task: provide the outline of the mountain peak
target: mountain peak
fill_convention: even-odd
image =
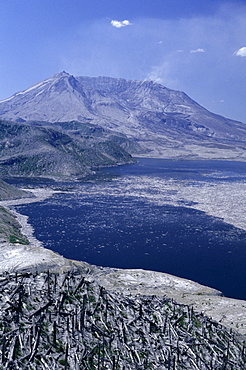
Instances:
[[[61,71],[63,72],[59,72],[53,75],[54,78],[67,77],[72,76],[70,74],[65,71]]]
[[[31,87],[24,90],[20,91],[16,93],[10,97],[1,101],[0,100],[0,104],[4,102],[7,102],[14,99],[15,98],[19,98],[24,95],[32,91],[35,91],[40,90],[46,87],[47,89],[47,86],[60,79],[66,77],[70,77],[71,75],[64,71],[55,74],[52,76],[46,79],[31,86]]]
[[[183,92],[169,89],[160,84],[150,80],[138,81],[103,76],[99,77],[74,76],[62,71],[0,102],[0,118],[16,121],[48,121],[53,123],[70,121],[89,122],[102,128],[123,134],[137,141],[152,155],[169,157],[174,155],[180,157],[195,157],[211,156],[210,144],[217,147],[216,140],[222,140],[224,145],[224,140],[244,141],[246,137],[246,129],[245,125],[211,113],[190,98]],[[203,142],[203,147],[202,151],[196,149],[196,144],[200,149]],[[208,149],[204,149],[204,144],[208,145]]]
[[[71,75],[68,73],[64,71],[60,72],[59,72],[51,76],[43,81],[43,82],[48,81],[52,81],[52,80],[54,81],[65,78],[69,78]]]

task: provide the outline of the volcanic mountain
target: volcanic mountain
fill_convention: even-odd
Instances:
[[[66,122],[66,130],[71,128],[68,123],[74,122],[91,125],[109,131],[113,134],[119,134],[127,137],[129,141],[124,140],[120,145],[133,155],[168,158],[193,159],[227,159],[246,160],[246,124],[228,119],[210,112],[194,101],[183,92],[172,90],[152,81],[136,81],[106,77],[75,77],[65,72],[61,72],[47,79],[0,102],[0,118],[34,125],[36,121],[48,122],[55,127],[59,127]]]

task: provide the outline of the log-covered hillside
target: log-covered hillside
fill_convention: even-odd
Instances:
[[[148,296],[133,296],[112,292],[108,292],[78,271],[72,271],[58,274],[46,272],[33,274],[29,273],[3,274],[0,279],[0,369],[110,369],[114,370],[153,369],[190,369],[204,370],[211,369],[244,369],[246,365],[245,346],[237,340],[233,332],[229,332],[219,324],[204,316],[196,313],[188,306],[178,304],[164,297]]]

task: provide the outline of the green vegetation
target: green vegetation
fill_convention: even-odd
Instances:
[[[15,235],[10,235],[9,238],[9,242],[14,244],[15,243],[21,244],[25,245],[28,244],[28,240],[24,237],[18,237]]]
[[[0,206],[0,239],[1,239],[7,242],[25,244],[23,245],[29,244],[29,242],[27,238],[21,233],[21,226],[16,219],[16,217],[9,211],[4,208],[4,207]]]

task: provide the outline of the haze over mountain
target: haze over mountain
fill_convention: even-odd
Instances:
[[[183,92],[172,90],[151,81],[135,81],[105,77],[75,77],[65,72],[61,72],[43,81],[0,102],[0,118],[20,122],[47,121],[57,126],[57,122],[68,122],[75,121],[95,125],[104,129],[125,135],[133,142],[140,145],[121,144],[133,155],[169,158],[203,159],[205,158],[246,160],[245,142],[246,134],[246,124],[228,119],[210,112],[191,99]]]

